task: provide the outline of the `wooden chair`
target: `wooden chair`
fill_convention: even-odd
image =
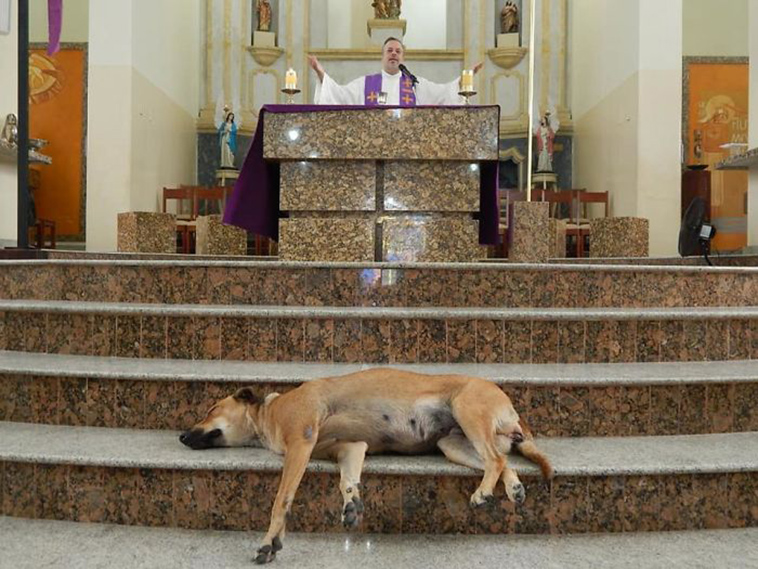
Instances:
[[[505,254],[507,234],[507,212],[508,208],[507,203],[507,190],[503,189],[497,189],[497,195],[499,215],[498,238],[498,243],[494,246],[493,255],[496,258],[503,258],[507,255]]]
[[[609,191],[597,192],[579,191],[577,194],[577,218],[579,241],[577,249],[577,256],[585,256],[587,251],[587,247],[585,247],[585,240],[590,240],[590,218],[587,211],[587,204],[603,204],[603,217],[608,217],[609,213]]]
[[[188,186],[184,187],[190,188],[192,193],[192,210],[191,219],[183,224],[187,242],[187,253],[193,253],[195,250],[197,227],[196,219],[201,215],[215,214],[223,212],[223,205],[225,201],[228,188],[220,187]],[[217,205],[218,207],[209,207],[209,205]]]
[[[33,234],[31,241],[36,243],[36,248],[41,249],[46,248],[45,245],[47,241],[46,236],[46,229],[49,237],[50,249],[56,249],[56,226],[55,221],[38,218],[33,225],[29,228]]]
[[[570,251],[574,240],[577,244],[576,247],[578,252],[578,242],[580,237],[579,226],[575,216],[577,211],[575,193],[567,190],[549,191],[547,190],[543,192],[543,201],[550,203],[550,216],[559,219],[566,220],[566,251]]]
[[[199,215],[218,214],[223,213],[223,208],[227,195],[228,188],[222,187],[201,187],[199,186],[194,188],[193,196],[193,219],[196,219]],[[219,207],[208,207],[214,205]]]
[[[167,208],[169,200],[176,202],[177,235],[178,235],[181,243],[180,252],[186,254],[190,253],[189,233],[187,228],[189,224],[194,223],[195,216],[194,215],[194,187],[190,186],[181,186],[178,188],[170,188],[164,187],[162,197],[162,213],[168,213]],[[185,209],[185,205],[190,206]]]

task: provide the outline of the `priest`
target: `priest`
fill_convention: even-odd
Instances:
[[[423,78],[416,78],[404,66],[404,46],[400,40],[390,37],[384,43],[382,50],[382,73],[357,78],[346,85],[339,85],[328,75],[315,56],[309,56],[309,64],[318,76],[319,81],[315,93],[315,103],[327,105],[359,105],[374,106],[380,104],[395,106],[436,105],[456,105],[465,103],[464,99],[458,94],[460,90],[459,79],[443,84],[434,83]],[[483,62],[473,67],[473,72],[476,73],[483,67]]]

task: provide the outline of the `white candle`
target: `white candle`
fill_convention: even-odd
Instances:
[[[297,89],[297,75],[294,69],[291,68],[286,71],[285,80],[285,89]]]
[[[463,70],[461,78],[461,91],[473,91],[473,70]]]

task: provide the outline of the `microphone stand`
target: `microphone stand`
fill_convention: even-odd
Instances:
[[[416,85],[417,85],[419,81],[415,75],[411,73],[408,69],[404,64],[399,64],[399,68],[402,74],[410,79],[412,83],[412,88],[415,94]]]

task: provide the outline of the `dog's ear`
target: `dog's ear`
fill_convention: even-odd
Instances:
[[[261,399],[256,395],[250,387],[244,387],[237,390],[233,396],[235,400],[245,403],[250,404],[254,404],[258,405],[261,403]]]

